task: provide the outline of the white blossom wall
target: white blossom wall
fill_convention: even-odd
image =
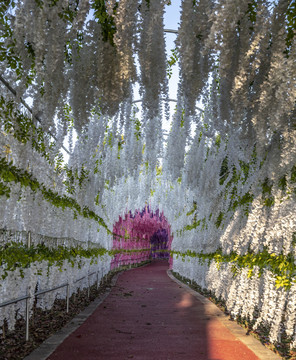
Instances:
[[[46,261],[31,263],[30,267],[23,269],[17,269],[15,272],[9,271],[5,279],[1,281],[0,294],[1,302],[7,301],[21,297],[27,294],[31,296],[29,300],[29,310],[31,315],[35,299],[34,292],[51,289],[60,285],[69,283],[69,297],[79,289],[83,289],[94,284],[98,281],[98,285],[101,280],[110,271],[110,256],[106,255],[95,260],[98,262],[91,262],[91,259],[80,259],[80,264],[76,263],[74,267],[68,261],[64,261],[61,265],[51,265]],[[5,319],[10,330],[14,328],[17,319],[21,317],[25,318],[26,305],[26,301],[21,301],[14,304],[0,309],[0,322],[1,330]],[[42,309],[50,309],[56,298],[61,299],[66,299],[66,287],[38,296],[36,305]],[[4,267],[0,269],[0,276],[4,275],[6,269]],[[88,273],[96,272],[93,276],[88,277]],[[82,280],[76,281],[82,278]]]

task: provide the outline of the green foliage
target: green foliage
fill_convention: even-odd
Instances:
[[[123,134],[118,141],[118,154],[117,158],[120,159],[120,153],[123,148],[124,140]]]
[[[215,222],[215,225],[217,229],[219,228],[222,222],[224,217],[224,213],[222,212],[220,212]]]
[[[193,207],[191,211],[190,209],[189,213],[188,211],[186,215],[189,216],[193,214],[197,209],[197,202],[195,201],[193,201]]]
[[[163,172],[162,166],[156,166],[156,176],[161,176]]]
[[[167,74],[169,79],[171,78],[172,74],[172,68],[178,61],[178,57],[177,48],[171,50],[171,55],[168,61],[167,68]]]
[[[294,183],[292,184],[296,183],[296,166],[294,165],[291,170],[291,175],[290,179],[291,183]]]
[[[215,144],[218,149],[220,148],[221,142],[221,136],[222,135],[218,134],[215,139]]]
[[[286,33],[287,31],[286,40],[286,48],[285,53],[288,58],[293,43],[293,39],[296,33],[296,0],[292,0],[288,8],[286,15]]]
[[[238,189],[239,183],[245,184],[251,171],[254,171],[254,166],[256,169],[257,159],[256,147],[254,147],[250,162],[239,160],[239,166],[238,170],[233,164],[230,168],[228,161],[227,155],[222,161],[219,174],[219,185],[224,185],[226,180],[229,179],[221,194],[224,199],[228,198],[230,200],[228,209],[220,212],[216,219],[212,219],[212,214],[209,219],[202,219],[196,220],[196,213],[192,223],[186,226],[176,232],[181,236],[184,231],[189,231],[195,229],[201,225],[201,230],[206,229],[208,225],[208,222],[212,221],[218,230],[221,225],[225,217],[226,213],[232,213],[241,207],[243,216],[248,216],[254,199],[254,195],[250,189],[242,195],[239,194]],[[269,178],[265,178],[263,182],[260,185],[262,189],[262,200],[261,204],[267,207],[271,207],[275,204],[275,199],[272,192],[273,184]],[[290,189],[288,189],[288,183],[287,176],[285,175],[278,181],[278,187],[282,190],[287,192],[287,194],[291,194]],[[296,182],[296,166],[292,166],[290,181],[294,185]],[[194,209],[186,214],[190,215],[196,210]],[[296,193],[296,187],[292,190]],[[229,180],[230,173],[232,175]]]
[[[268,178],[265,178],[265,179],[262,184],[262,194],[264,195],[268,194],[266,195],[271,195],[272,191],[272,184]]]
[[[96,174],[98,173],[101,174],[101,170],[99,168],[102,164],[103,163],[102,156],[101,158],[96,160],[95,162],[95,166],[93,171],[95,175]]]
[[[73,267],[77,262],[80,267],[83,259],[91,259],[91,264],[96,263],[99,257],[106,255],[113,256],[120,253],[129,254],[140,252],[150,252],[150,249],[124,249],[108,250],[104,248],[90,247],[92,248],[85,249],[81,247],[70,247],[58,246],[54,248],[50,248],[43,244],[34,245],[29,247],[21,243],[11,242],[4,245],[0,246],[0,265],[4,271],[2,278],[3,281],[7,276],[9,271],[14,271],[19,268],[22,277],[22,269],[30,267],[32,263],[46,261],[49,269],[49,267],[54,265],[59,267],[62,272],[64,262],[68,261]]]
[[[235,184],[237,184],[240,178],[240,175],[237,170],[235,166],[233,164],[232,169],[232,176],[230,180],[227,184],[227,186],[228,188]]]
[[[245,214],[248,215],[249,211],[249,205],[252,204],[252,203],[254,199],[254,196],[250,191],[246,193],[241,197],[239,197],[239,205],[243,207],[245,211]]]
[[[219,180],[220,185],[223,185],[229,174],[228,162],[228,158],[226,157],[225,157],[222,162],[219,175],[220,179]]]
[[[257,0],[252,0],[252,1],[248,3],[248,6],[247,15],[251,24],[253,24],[250,26],[250,30],[253,30],[253,28],[256,22],[257,14]]]
[[[24,187],[29,187],[33,192],[40,191],[44,199],[56,207],[62,208],[63,210],[66,208],[73,210],[74,218],[76,218],[77,214],[84,217],[84,218],[91,219],[97,222],[106,229],[109,234],[111,234],[111,232],[108,228],[103,219],[92,211],[87,207],[82,207],[78,204],[76,200],[70,197],[64,195],[62,196],[55,192],[50,189],[47,189],[44,185],[39,183],[28,171],[20,169],[13,165],[13,161],[9,162],[4,158],[0,158],[0,178],[3,182],[8,183],[12,182],[17,183]]]
[[[10,196],[10,188],[7,186],[1,181],[0,182],[0,196],[6,196],[8,199]]]
[[[238,207],[238,206],[242,207],[245,215],[248,216],[249,214],[250,203],[251,205],[254,199],[254,195],[249,191],[242,196],[237,196],[236,199],[231,202],[231,205],[229,210],[235,211]]]
[[[136,137],[137,141],[141,138],[141,125],[142,125],[139,119],[135,118],[134,122],[135,124],[135,133],[134,133]]]
[[[9,162],[4,158],[0,158],[0,177],[2,181],[8,183],[12,182],[19,183],[21,186],[26,187],[30,187],[32,191],[36,191],[40,186],[40,185],[37,180],[32,177],[27,171],[19,169],[13,165],[13,161]]]
[[[198,227],[199,225],[200,227],[201,221],[202,220],[196,220],[198,221],[194,221],[191,225],[186,225],[183,229],[183,231],[189,231]]]
[[[185,110],[183,107],[181,115],[180,128],[183,128],[184,127],[185,119]]]
[[[16,104],[12,101],[6,101],[2,95],[0,98],[0,124],[5,132],[11,135],[23,144],[31,143],[32,148],[47,160],[50,165],[55,165],[55,171],[60,175],[64,170],[67,177],[64,182],[64,183],[69,194],[74,194],[75,190],[75,180],[80,188],[82,188],[83,184],[88,178],[89,173],[85,169],[83,164],[80,170],[80,175],[78,175],[78,170],[69,169],[67,165],[63,166],[63,156],[59,152],[53,160],[49,153],[51,148],[55,144],[50,142],[50,136],[44,132],[40,126],[35,125],[35,124],[30,117],[26,116],[17,109],[16,108]],[[69,128],[73,127],[73,119],[71,116],[71,107],[66,104],[64,108],[64,115],[69,124]]]
[[[292,246],[296,247],[296,232],[293,232],[292,237]]]
[[[74,120],[72,116],[71,117],[72,111],[72,109],[70,105],[69,104],[65,104],[64,107],[63,112],[65,120],[68,122],[68,128],[73,128],[74,126]]]
[[[279,179],[278,186],[281,189],[279,190],[286,191],[287,187],[287,179],[285,174],[283,177]]]
[[[33,149],[43,156],[49,163],[53,164],[49,157],[47,149],[50,143],[50,136],[44,133],[41,127],[36,126],[30,118],[26,116],[16,109],[16,104],[12,101],[6,101],[2,95],[0,98],[0,124],[2,125],[5,132],[10,134],[20,142],[24,144],[30,141]]]
[[[227,182],[223,196],[230,196],[230,205],[226,212],[234,212],[238,207],[242,207],[244,213],[247,217],[249,214],[250,206],[254,199],[254,195],[250,191],[246,192],[243,196],[238,195],[238,184],[240,179],[244,185],[249,175],[251,165],[240,160],[240,171],[237,171],[236,167],[232,166],[229,170],[228,161],[227,155],[223,160],[221,166],[219,175],[220,179],[219,180],[220,185],[223,185],[229,176],[231,170],[232,176],[228,182]],[[204,219],[197,221],[195,216],[193,223],[184,227],[180,232],[191,230],[196,228],[202,223],[201,231],[202,230],[207,228],[207,220],[211,222],[212,214],[211,214],[208,220]],[[222,223],[225,216],[225,212],[220,212],[214,223],[217,229],[221,226]],[[266,201],[267,206],[270,204]],[[191,215],[190,211],[187,215]]]
[[[75,185],[74,187],[75,178],[72,169],[69,169],[67,165],[66,164],[65,169],[67,175],[67,179],[64,181],[63,182],[66,187],[67,192],[70,194],[75,194]]]
[[[75,0],[72,2],[76,5],[74,6],[69,4],[63,7],[63,11],[59,13],[59,17],[69,24],[72,24],[77,15],[77,12],[79,4],[79,0]],[[53,0],[55,1],[57,0]]]
[[[272,196],[272,189],[273,185],[271,181],[267,178],[265,178],[265,179],[261,185],[262,187],[262,200],[263,204],[267,207],[270,207],[274,205],[274,196]]]
[[[250,164],[245,162],[241,160],[239,161],[240,167],[244,176],[243,184],[245,183],[249,175],[250,165]]]
[[[75,247],[68,248],[61,246],[54,248],[49,248],[42,244],[35,245],[28,248],[26,245],[14,242],[12,242],[0,247],[0,265],[5,271],[1,278],[4,279],[8,275],[8,271],[14,271],[18,268],[26,268],[30,267],[31,263],[45,261],[48,263],[48,267],[53,265],[57,265],[62,269],[64,261],[68,260],[73,267],[76,262],[84,258],[92,259],[92,263],[97,260],[97,258],[108,254],[108,250],[101,248],[94,248],[84,249],[80,247]]]
[[[60,152],[56,157],[55,165],[55,169],[56,173],[60,175],[62,172],[64,168],[63,166],[64,160],[63,156]]]
[[[15,71],[15,72],[19,80],[21,76],[23,71],[22,65],[20,59],[16,54],[15,47],[15,41],[13,35],[10,18],[7,11],[15,6],[15,1],[11,0],[3,0],[0,4],[0,62],[6,62],[11,70]]]
[[[231,271],[235,277],[243,268],[249,268],[248,277],[252,277],[254,274],[254,268],[258,267],[258,276],[260,277],[265,269],[269,270],[273,273],[275,281],[275,288],[284,288],[285,290],[289,290],[293,282],[296,282],[295,278],[296,274],[296,266],[294,263],[294,257],[293,253],[287,254],[288,255],[269,253],[265,248],[263,251],[256,254],[250,251],[243,255],[232,252],[229,254],[223,254],[221,249],[219,249],[215,252],[211,253],[198,253],[189,250],[185,252],[171,251],[171,253],[180,256],[184,259],[187,257],[198,258],[201,264],[202,263],[214,261],[219,269],[222,263],[231,263],[232,265]]]
[[[114,40],[114,36],[117,30],[114,17],[108,13],[106,5],[104,0],[93,0],[91,5],[93,10],[94,10],[94,15],[96,19],[97,19],[101,26],[101,28],[102,38],[104,42],[108,42],[113,46],[115,46]],[[118,1],[116,1],[113,10],[113,16],[114,14],[115,16],[118,5]]]

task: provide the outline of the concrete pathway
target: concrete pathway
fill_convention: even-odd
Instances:
[[[203,297],[170,278],[167,273],[168,265],[166,261],[155,261],[150,265],[124,272],[119,277],[116,284],[106,298],[77,330],[72,333],[48,358],[48,360],[63,360],[68,359],[75,360],[114,359],[118,360],[133,359],[177,360],[181,359],[214,360],[265,360],[280,359],[276,355],[264,347],[256,340],[244,334],[244,330],[232,322],[213,304]],[[241,339],[245,336],[247,340],[242,343]]]

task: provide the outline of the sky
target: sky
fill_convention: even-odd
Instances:
[[[165,5],[164,24],[164,29],[174,30],[178,30],[180,20],[181,0],[171,0],[171,5]],[[172,68],[172,75],[169,81],[169,98],[177,100],[177,92],[179,77],[179,73],[178,64],[175,64]],[[169,59],[171,55],[171,50],[175,48],[175,41],[177,34],[165,32],[166,47],[167,59]],[[162,120],[163,124],[163,128],[165,132],[169,132],[171,120],[175,109],[176,103],[174,102],[170,102],[170,121],[166,121],[164,115]],[[136,100],[140,99],[138,92],[138,84],[134,88],[134,99]],[[140,111],[141,107],[140,103],[136,103]]]
[[[164,18],[164,25],[165,29],[178,30],[180,20],[180,16],[181,0],[172,0],[170,6],[166,6],[166,10]],[[169,98],[177,99],[177,88],[179,73],[177,64],[173,68],[173,73],[171,78],[169,82]],[[174,40],[175,41],[177,34],[165,33],[166,37],[166,44],[167,56],[170,57],[171,53],[171,49],[175,48]]]
[[[180,19],[180,14],[181,0],[172,0],[171,5],[167,5],[165,10],[164,21],[164,28],[172,30],[178,30]],[[172,68],[172,75],[169,81],[169,99],[177,99],[177,92],[179,77],[179,73],[178,64],[175,64]],[[166,49],[167,57],[170,58],[171,54],[171,50],[175,48],[175,41],[178,34],[169,33],[165,33],[166,43]],[[163,119],[163,128],[166,132],[169,130],[170,126],[171,119],[175,109],[176,103],[170,101],[170,122],[168,122]]]

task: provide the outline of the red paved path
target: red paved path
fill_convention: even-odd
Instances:
[[[114,359],[119,360],[132,359],[177,360],[181,359],[214,360],[254,360],[259,358],[235,337],[218,319],[204,314],[203,304],[168,277],[166,271],[169,265],[164,261],[156,261],[150,265],[140,268],[127,271],[120,275],[116,285],[105,300],[83,324],[64,341],[48,359],[53,360],[73,360]]]

